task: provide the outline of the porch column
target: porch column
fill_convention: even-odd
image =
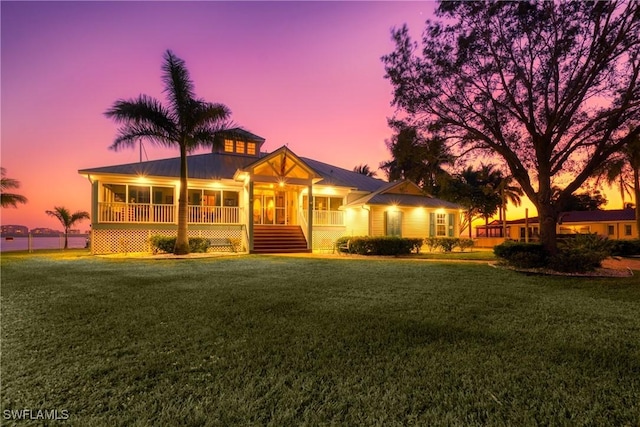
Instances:
[[[307,221],[308,225],[307,239],[308,243],[308,249],[311,250],[313,249],[313,208],[313,185],[311,182],[308,186],[308,205],[307,209],[308,215]]]
[[[247,220],[248,224],[248,240],[249,252],[253,251],[254,247],[254,241],[253,237],[254,231],[253,210],[254,206],[254,183],[252,178],[249,183],[249,205],[247,210],[248,212]]]
[[[92,189],[91,212],[91,224],[96,224],[100,221],[99,208],[99,196],[100,192],[99,183],[96,179],[96,181],[91,182]]]

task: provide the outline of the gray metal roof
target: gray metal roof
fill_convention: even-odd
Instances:
[[[188,177],[195,179],[231,179],[237,170],[256,160],[255,156],[245,156],[233,154],[206,153],[208,154],[192,155],[187,157],[187,163]],[[160,177],[180,177],[180,157],[174,158],[135,163],[103,167],[85,169],[79,170],[79,173],[86,174],[113,174],[136,175]]]
[[[396,205],[400,206],[423,207],[437,208],[460,209],[460,205],[440,199],[426,196],[382,193],[384,194],[376,194],[365,203],[373,205]]]
[[[300,158],[319,174],[323,179],[317,184],[325,185],[329,185],[353,188],[362,191],[373,192],[378,190],[389,183],[385,181],[371,177],[352,171],[328,164],[309,158],[302,157]]]

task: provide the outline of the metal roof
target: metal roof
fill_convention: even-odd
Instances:
[[[373,192],[388,184],[386,181],[368,176],[352,171],[328,164],[309,158],[302,157],[300,158],[324,178],[316,184],[328,185],[353,188],[362,191]]]
[[[234,154],[208,153],[207,154],[193,155],[187,157],[187,164],[188,178],[197,179],[232,179],[237,169],[242,169],[245,165],[255,161],[256,156],[246,156]],[[180,177],[180,157],[174,158],[103,167],[84,169],[78,171],[82,174],[111,174],[134,175],[161,177]]]

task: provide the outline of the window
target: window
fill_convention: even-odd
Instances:
[[[632,226],[628,224],[626,224],[624,230],[625,228],[625,236],[631,236],[632,232]]]
[[[238,206],[239,204],[239,193],[237,192],[225,191],[223,193],[224,206]]]
[[[615,229],[614,225],[608,225],[607,228],[608,231],[607,232],[609,236],[611,236],[615,234]]]
[[[394,236],[401,237],[402,233],[402,212],[395,210],[385,211],[386,217],[386,223],[385,232],[386,236]]]
[[[245,142],[243,141],[236,141],[236,152],[241,154],[245,153]]]
[[[142,203],[146,204],[150,203],[150,187],[130,186],[129,189],[129,203]]]
[[[256,144],[254,143],[249,142],[248,144],[247,142],[247,151],[246,149],[247,154],[251,155],[255,155],[256,153]]]
[[[174,189],[169,187],[156,187],[152,187],[153,195],[153,204],[173,204],[174,198]]]
[[[227,152],[234,152],[234,141],[230,139],[225,139],[224,144],[224,151]]]
[[[446,214],[442,213],[437,213],[436,216],[436,236],[438,237],[442,237],[447,235],[446,230]]]

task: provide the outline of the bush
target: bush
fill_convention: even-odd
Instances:
[[[467,249],[471,248],[474,246],[474,242],[472,239],[464,238],[460,238],[458,243],[458,247],[459,247],[461,252],[463,252]]]
[[[173,237],[156,235],[151,237],[150,241],[152,248],[152,252],[155,254],[159,252],[164,253],[173,253],[174,251],[176,241],[176,237]],[[206,253],[210,246],[210,242],[208,239],[199,237],[190,237],[189,242],[190,252],[197,253]]]
[[[561,272],[583,272],[592,271],[601,266],[602,261],[609,255],[610,242],[606,239],[594,234],[582,234],[558,241],[558,251],[554,256],[549,256],[540,243],[530,243],[506,242],[493,248],[495,255],[512,266],[518,268],[547,268]]]
[[[608,257],[611,251],[611,241],[596,234],[578,234],[567,239],[558,241],[558,253],[550,258],[547,266],[554,270],[564,272],[583,272],[592,271],[601,266],[603,260]]]
[[[611,240],[610,252],[612,256],[620,256],[624,257],[640,255],[640,239],[635,239],[631,240]]]
[[[572,248],[564,248],[558,251],[559,252],[548,259],[547,267],[555,271],[572,273],[593,271],[597,268],[601,267],[602,260],[608,256],[608,254],[594,251],[588,251]]]
[[[457,238],[443,237],[429,237],[424,239],[424,243],[429,249],[431,251],[438,249],[444,252],[451,252],[454,248],[458,247],[463,253],[467,248],[473,247],[474,243],[472,239]]]
[[[538,268],[546,266],[548,258],[547,254],[542,244],[536,243],[524,243],[508,241],[494,247],[494,254],[499,258],[505,261],[511,266],[519,268]]]
[[[150,238],[150,242],[152,247],[152,252],[155,254],[159,252],[164,253],[173,253],[175,246],[176,238],[174,237],[155,235]]]
[[[412,252],[418,253],[423,243],[423,239],[415,238],[387,237],[377,237],[359,236],[353,237],[345,236],[336,240],[335,245],[338,247],[345,244],[349,241],[349,252],[362,255],[392,255],[394,256],[408,254]]]

